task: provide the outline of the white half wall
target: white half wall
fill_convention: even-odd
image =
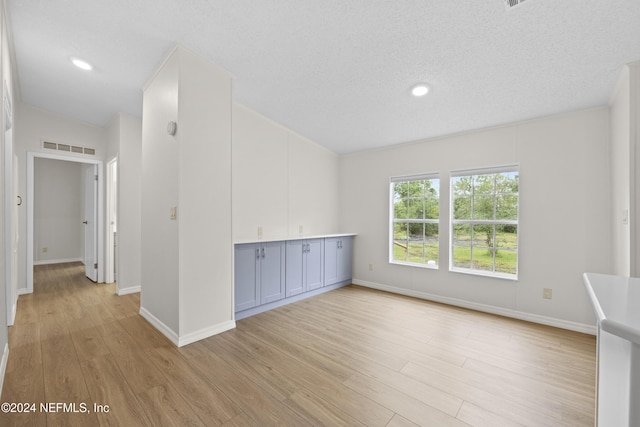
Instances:
[[[610,211],[609,108],[597,108],[436,139],[420,141],[342,156],[340,170],[340,200],[341,228],[358,234],[354,241],[354,282],[417,295],[429,295],[449,301],[459,301],[478,307],[491,307],[497,312],[521,313],[526,318],[558,319],[563,324],[584,325],[588,330],[596,323],[582,281],[584,271],[608,273],[611,267]],[[505,165],[520,164],[519,280],[515,281],[449,272],[449,172],[455,170]],[[438,172],[441,180],[440,269],[436,270],[389,264],[389,177]],[[542,299],[542,288],[553,289],[553,300]]]

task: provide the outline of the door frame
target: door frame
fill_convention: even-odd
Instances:
[[[107,163],[106,174],[106,238],[105,265],[105,283],[111,283],[116,282],[116,289],[118,285],[118,272],[116,269],[118,257],[117,236],[115,239],[112,232],[112,224],[115,220],[116,230],[118,226],[117,222],[118,202],[118,185],[117,181],[118,173],[117,166],[119,158],[115,157]]]
[[[27,267],[26,276],[27,288],[26,293],[33,293],[34,241],[34,204],[35,182],[35,158],[41,158],[59,160],[88,164],[97,165],[98,173],[97,200],[97,235],[98,283],[104,283],[104,198],[103,181],[104,183],[103,161],[99,160],[90,159],[61,154],[53,154],[37,152],[28,152],[27,155],[27,220],[26,245],[27,249],[26,260]]]

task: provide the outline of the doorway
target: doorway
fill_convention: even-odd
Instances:
[[[85,164],[89,166],[87,170],[93,170],[93,177],[94,191],[92,203],[95,208],[94,231],[94,244],[90,243],[95,250],[94,262],[85,258],[85,265],[96,274],[91,279],[99,283],[104,282],[104,247],[103,238],[104,234],[103,195],[103,161],[56,154],[29,152],[27,156],[27,232],[26,240],[27,250],[26,262],[27,266],[26,279],[27,293],[33,293],[34,240],[34,205],[35,183],[35,158],[60,160]],[[87,274],[91,273],[88,268]]]

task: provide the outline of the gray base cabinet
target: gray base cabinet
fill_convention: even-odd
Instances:
[[[267,242],[265,243],[256,243],[235,245],[235,312],[241,311],[284,298],[285,271],[285,242]]]
[[[236,244],[234,265],[235,277],[235,306],[236,318],[241,318],[342,286],[350,283],[352,275],[352,236],[300,239],[281,241]]]
[[[286,242],[286,281],[285,279],[286,296],[288,297],[319,288],[324,285],[323,277],[324,247],[324,239],[312,239],[308,240],[294,240]]]
[[[352,236],[341,237],[325,238],[325,258],[324,269],[325,285],[329,285],[351,279],[352,275]]]

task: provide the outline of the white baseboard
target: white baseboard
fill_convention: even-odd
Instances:
[[[31,294],[32,292],[31,290],[31,293],[28,289],[24,288],[20,288],[16,290],[18,291],[17,292],[18,296],[23,295]]]
[[[181,337],[161,321],[141,306],[140,311],[140,315],[148,321],[175,345],[179,347],[195,342],[226,331],[235,328],[235,320],[228,321],[190,333]]]
[[[33,265],[43,265],[56,264],[67,263],[78,262],[82,262],[82,258],[71,258],[67,259],[63,259],[45,260],[35,261],[34,259]]]
[[[353,279],[352,283],[361,286],[389,292],[418,298],[474,310],[503,316],[531,322],[560,328],[593,335],[597,335],[597,330],[596,326],[589,325],[525,312],[463,300],[455,298],[447,297],[385,285],[357,279]]]
[[[117,288],[116,294],[120,296],[126,295],[128,294],[137,293],[141,292],[141,286],[132,286],[134,287],[121,288]]]
[[[5,346],[1,362],[0,363],[0,395],[2,392],[3,386],[6,370],[8,360],[9,350],[8,342]]]
[[[139,314],[149,322],[164,335],[175,345],[178,346],[178,334],[149,312],[145,308],[141,307]]]
[[[231,320],[230,321],[226,321],[216,325],[209,327],[187,334],[178,338],[178,348],[192,343],[218,334],[234,328],[236,327],[235,321]]]

